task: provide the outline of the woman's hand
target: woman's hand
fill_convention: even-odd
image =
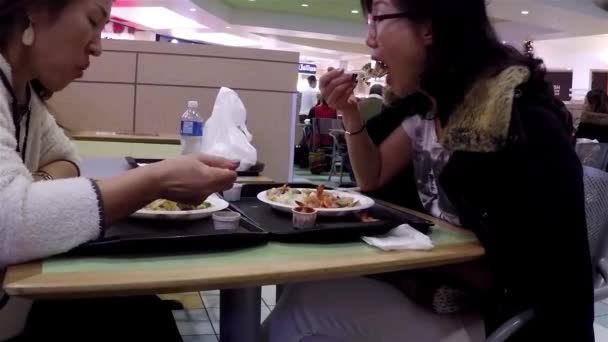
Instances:
[[[223,191],[231,188],[236,180],[237,176],[235,169],[239,167],[239,162],[231,161],[222,158],[203,155],[188,155],[145,166],[147,167],[154,167],[160,181],[160,196],[162,198],[186,204],[197,205],[201,203],[210,195],[214,193]]]
[[[353,92],[357,84],[353,79],[351,74],[345,74],[343,69],[339,69],[335,70],[331,70],[320,78],[320,87],[322,96],[329,106],[339,111],[343,112],[343,115],[348,116],[359,115],[356,98],[354,96]]]
[[[106,222],[111,224],[123,219],[137,210],[157,199],[162,198],[190,205],[199,205],[211,194],[231,188],[237,177],[235,169],[239,166],[239,162],[231,161],[221,158],[202,155],[188,155],[156,163],[130,170],[125,174],[112,178],[97,181],[102,196]]]

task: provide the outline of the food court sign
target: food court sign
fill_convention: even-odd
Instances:
[[[316,75],[317,71],[317,66],[314,64],[299,63],[299,73],[302,74],[312,75]]]

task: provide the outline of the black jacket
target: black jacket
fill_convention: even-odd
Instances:
[[[477,82],[459,107],[450,117],[440,143],[454,153],[439,178],[440,184],[458,212],[463,226],[474,231],[486,249],[492,283],[484,312],[488,334],[514,315],[530,308],[534,309],[535,319],[513,341],[593,341],[593,299],[592,268],[586,230],[582,167],[572,147],[561,110],[554,100],[538,94],[531,85],[529,69],[522,67],[510,67],[496,77]]]

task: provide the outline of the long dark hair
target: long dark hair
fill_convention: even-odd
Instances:
[[[35,9],[42,9],[47,11],[52,15],[58,15],[72,0],[0,0],[0,53],[5,53],[8,47],[14,39],[19,39],[18,34],[26,29],[29,24],[28,12]],[[51,97],[52,93],[38,80],[32,80],[31,84],[33,89],[41,99],[46,100]]]
[[[433,42],[428,52],[427,65],[422,75],[421,87],[437,101],[438,116],[444,126],[454,109],[462,100],[472,85],[480,76],[495,76],[507,67],[514,65],[526,66],[532,71],[531,84],[546,96],[550,96],[549,86],[544,80],[545,70],[541,60],[525,56],[511,46],[505,45],[500,41],[488,17],[485,0],[394,0],[400,11],[408,12],[412,21],[421,23],[430,22],[432,26]],[[366,14],[371,13],[373,0],[360,0]]]
[[[597,113],[608,113],[608,95],[605,90],[599,89],[595,89],[587,92],[586,98],[588,105],[589,111]]]

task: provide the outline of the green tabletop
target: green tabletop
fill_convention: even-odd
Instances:
[[[198,266],[226,266],[244,260],[250,263],[270,262],[279,259],[285,260],[289,259],[294,260],[310,257],[321,258],[331,258],[355,254],[362,255],[375,255],[378,250],[361,242],[322,245],[316,244],[294,244],[272,243],[262,246],[241,250],[225,252],[141,257],[137,258],[127,257],[120,257],[54,258],[44,261],[42,270],[44,273],[87,272],[93,271],[105,272],[126,271]],[[431,239],[436,247],[476,241],[475,237],[468,233],[454,231],[434,226],[432,230]]]
[[[5,289],[10,295],[32,298],[79,298],[83,297],[170,293],[212,289],[232,288],[363,275],[420,268],[425,268],[464,262],[476,259],[484,255],[484,251],[473,235],[468,232],[450,227],[434,226],[431,236],[436,248],[429,251],[402,251],[384,252],[360,242],[337,244],[299,244],[271,243],[261,246],[239,250],[222,252],[158,256],[88,257],[56,257],[44,261],[9,267],[4,284]]]

